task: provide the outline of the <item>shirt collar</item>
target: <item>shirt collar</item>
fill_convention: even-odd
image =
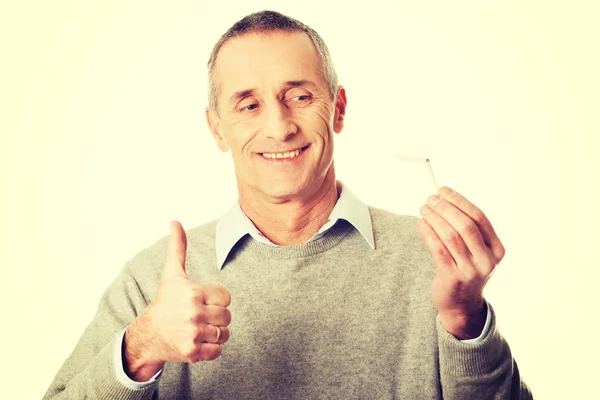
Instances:
[[[240,206],[238,197],[229,210],[219,218],[216,227],[215,246],[218,269],[222,269],[228,255],[236,243],[247,234],[255,233],[260,235],[260,233],[249,218],[244,214]],[[331,213],[328,221],[323,227],[315,236],[334,225],[338,219],[344,219],[353,225],[362,235],[372,249],[375,249],[374,238],[371,218],[368,206],[361,201],[347,186],[338,180],[341,191],[340,196],[334,208]]]

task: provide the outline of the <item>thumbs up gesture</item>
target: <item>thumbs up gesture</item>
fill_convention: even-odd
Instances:
[[[129,325],[125,336],[124,367],[126,373],[133,380],[146,381],[162,368],[165,362],[184,362],[193,364],[201,360],[213,360],[220,356],[222,350],[221,345],[229,339],[229,331],[227,327],[231,320],[231,314],[227,307],[232,299],[229,293],[224,287],[208,283],[202,284],[188,280],[185,267],[187,243],[185,231],[178,221],[172,221],[170,225],[171,234],[168,245],[166,262],[155,297],[144,311]]]

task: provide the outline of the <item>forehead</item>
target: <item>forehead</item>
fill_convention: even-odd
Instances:
[[[292,80],[311,80],[319,84],[326,84],[321,74],[318,56],[315,48],[311,40],[305,32],[286,32],[274,31],[276,32],[246,34],[229,40],[221,48],[215,64],[215,77],[221,89],[219,94],[225,98],[236,91],[254,88],[260,89]]]

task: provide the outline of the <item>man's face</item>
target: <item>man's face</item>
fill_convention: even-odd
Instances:
[[[346,101],[344,90],[340,88],[335,102],[331,100],[328,85],[320,70],[319,60],[312,41],[304,32],[274,32],[267,34],[248,34],[228,41],[221,48],[215,65],[215,79],[219,87],[217,104],[219,117],[207,109],[208,122],[222,152],[231,149],[239,185],[248,190],[281,200],[285,200],[298,196],[312,195],[319,187],[332,163],[333,157],[333,132],[341,132]],[[283,153],[292,150],[300,150],[300,154],[292,158],[269,158],[264,153]]]

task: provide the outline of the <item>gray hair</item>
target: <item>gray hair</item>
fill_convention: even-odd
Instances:
[[[209,108],[218,115],[218,107],[217,107],[219,88],[215,78],[215,64],[219,51],[225,42],[232,38],[241,36],[248,33],[264,33],[276,31],[295,32],[305,32],[309,37],[315,46],[319,60],[321,72],[328,84],[331,99],[333,100],[335,96],[337,88],[337,77],[329,51],[325,43],[318,33],[311,28],[299,21],[284,15],[277,12],[265,10],[251,14],[238,21],[224,34],[220,38],[212,50],[208,63]]]

